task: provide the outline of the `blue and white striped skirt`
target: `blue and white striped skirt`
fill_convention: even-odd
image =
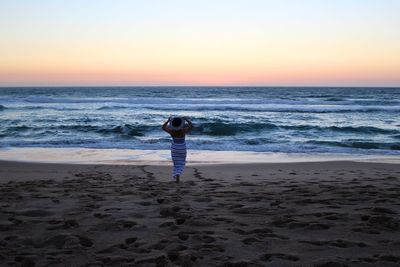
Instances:
[[[174,167],[173,168],[173,176],[177,175],[181,175],[185,167],[187,151],[186,150],[186,144],[185,142],[181,143],[176,143],[172,142],[171,145],[171,156],[173,163]]]

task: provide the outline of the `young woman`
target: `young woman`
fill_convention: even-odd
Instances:
[[[184,117],[171,117],[163,124],[162,129],[171,135],[172,139],[171,148],[171,155],[173,162],[174,167],[173,168],[173,178],[179,183],[181,175],[185,167],[186,159],[186,148],[185,135],[190,132],[193,128],[192,122],[188,119]],[[187,128],[185,125],[185,120],[187,123]]]

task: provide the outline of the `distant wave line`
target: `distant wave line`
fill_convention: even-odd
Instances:
[[[326,126],[326,127],[314,125],[284,125],[269,123],[255,123],[251,122],[245,123],[238,123],[216,121],[210,122],[197,123],[195,128],[192,134],[199,135],[222,136],[230,136],[238,134],[238,133],[259,132],[267,130],[283,130],[306,131],[326,132],[327,131],[343,133],[368,134],[392,134],[396,136],[400,133],[400,131],[395,129],[386,129],[370,126],[360,126],[356,127],[352,126],[345,126],[341,127],[337,126]],[[35,127],[24,125],[4,127],[3,128],[0,133],[4,135],[14,135],[20,132],[33,131],[56,131],[61,130],[103,134],[115,134],[131,136],[142,136],[151,131],[160,131],[160,126],[155,124],[151,125],[136,124],[136,125],[129,124],[105,126],[101,125],[80,124],[66,125],[60,124],[62,125],[54,125]]]

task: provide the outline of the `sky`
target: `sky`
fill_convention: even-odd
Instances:
[[[400,1],[395,0],[143,0],[0,0],[0,86],[127,85],[195,85],[278,86],[400,86]]]

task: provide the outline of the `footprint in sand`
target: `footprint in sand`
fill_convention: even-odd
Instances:
[[[338,239],[338,240],[318,241],[298,241],[301,243],[305,243],[317,246],[331,246],[341,248],[346,248],[357,247],[361,248],[363,247],[367,247],[367,244],[366,244],[362,242],[357,242],[345,240]]]
[[[45,217],[53,215],[53,213],[49,211],[37,209],[33,210],[27,210],[19,212],[19,215],[29,217]]]
[[[269,254],[265,254],[259,258],[263,261],[271,261],[275,258],[276,258],[289,261],[298,261],[300,258],[297,256],[289,254],[279,253],[267,253]]]

